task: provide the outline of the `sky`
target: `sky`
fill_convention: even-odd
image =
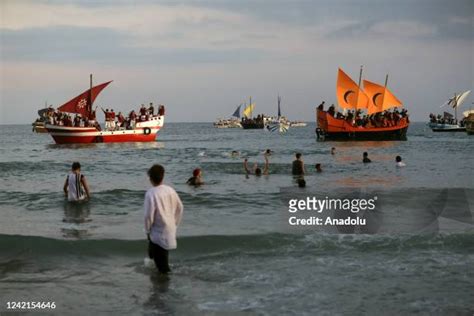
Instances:
[[[46,1],[0,0],[0,124],[18,124],[31,123],[45,103],[59,106],[89,88],[89,74],[93,74],[95,84],[113,80],[97,99],[95,105],[127,112],[143,103],[165,104],[168,122],[208,122],[231,115],[237,106],[251,96],[258,113],[276,115],[278,94],[282,97],[282,113],[292,120],[315,121],[315,107],[324,100],[328,103],[336,103],[335,91],[337,71],[339,66],[357,82],[360,65],[364,66],[363,79],[383,83],[388,72],[388,87],[403,103],[414,121],[426,121],[430,112],[442,112],[441,106],[453,93],[474,89],[474,1],[470,0],[359,0],[284,1],[279,0],[151,1]],[[474,108],[474,90],[461,109]]]

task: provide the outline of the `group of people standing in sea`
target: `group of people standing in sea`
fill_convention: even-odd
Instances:
[[[328,108],[327,113],[335,118],[344,120],[351,125],[355,127],[368,128],[376,128],[397,126],[400,122],[403,117],[408,121],[408,114],[406,109],[403,109],[400,111],[395,107],[392,112],[387,110],[368,115],[366,114],[362,115],[362,110],[350,110],[345,114],[338,111],[336,113],[335,105],[333,104]],[[324,111],[325,100],[318,106],[318,110]]]
[[[148,257],[154,260],[155,265],[160,273],[165,275],[171,271],[169,265],[169,250],[177,248],[176,234],[177,228],[183,217],[183,204],[177,192],[170,186],[163,184],[165,170],[162,165],[156,164],[147,171],[151,186],[146,192],[144,200],[144,229],[148,242]],[[68,201],[73,202],[87,201],[92,197],[86,177],[81,172],[81,166],[79,162],[74,162],[63,186],[63,190]],[[268,149],[263,152],[264,160],[263,170],[256,162],[251,169],[247,158],[244,159],[243,165],[246,176],[253,175],[257,177],[270,174],[270,164],[269,159],[273,152]],[[292,166],[292,173],[298,186],[303,188],[307,185],[304,177],[307,173],[301,153],[296,153]],[[204,184],[201,168],[195,168],[193,172],[193,176],[187,180],[187,185],[198,186]],[[367,152],[364,152],[362,163],[372,163]],[[401,156],[395,158],[397,167],[404,167]],[[318,173],[323,172],[321,164],[317,163],[314,170]],[[331,147],[331,155],[336,155],[336,148]],[[238,157],[238,152],[233,150],[232,157]]]
[[[244,158],[243,165],[244,172],[247,177],[250,175],[254,175],[258,177],[264,175],[270,175],[270,163],[269,159],[273,152],[269,149],[266,149],[263,153],[264,161],[263,168],[259,166],[256,161],[250,168],[248,158]],[[291,166],[291,173],[295,178],[296,182],[299,187],[305,187],[306,183],[304,177],[307,173],[306,167],[301,153],[297,152]],[[193,170],[193,175],[188,179],[186,183],[193,186],[199,186],[205,184],[202,175],[202,171],[199,167]],[[395,156],[396,167],[402,167],[406,166],[400,155]],[[362,161],[364,164],[373,162],[368,156],[368,152],[364,152],[362,156]],[[323,173],[322,164],[317,162],[314,166],[315,173]],[[235,158],[239,156],[239,151],[232,151],[231,157]],[[332,146],[330,153],[335,156],[336,153],[336,148]]]
[[[155,115],[155,111],[152,101],[147,108],[143,103],[137,112],[133,110],[126,116],[121,112],[116,113],[113,109],[105,109],[101,108],[105,117],[105,130],[110,131],[124,129],[129,130],[135,128],[136,122],[143,122],[148,120]],[[70,127],[94,127],[101,131],[101,127],[96,118],[96,111],[98,107],[96,106],[87,117],[77,113],[73,118],[69,113],[62,112],[58,110],[55,110],[51,107],[43,114],[45,119],[49,124]],[[160,104],[157,115],[164,115],[164,106]]]

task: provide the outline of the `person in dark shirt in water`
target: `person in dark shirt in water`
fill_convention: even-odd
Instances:
[[[203,184],[205,184],[204,183],[202,179],[202,174],[201,169],[197,168],[193,171],[193,176],[187,180],[187,184],[195,186],[199,186]]]
[[[266,155],[264,154],[265,163],[263,171],[262,170],[262,169],[258,167],[257,163],[255,163],[251,171],[248,166],[248,160],[246,157],[244,160],[244,169],[246,173],[247,177],[250,174],[255,174],[256,176],[267,175],[269,174],[269,164],[268,155]]]
[[[318,162],[315,166],[316,172],[318,172],[318,173],[322,172],[321,164],[319,163]]]
[[[370,163],[371,161],[368,157],[368,153],[366,152],[364,152],[363,155],[363,163]]]
[[[304,162],[303,161],[301,157],[302,157],[302,154],[300,153],[296,153],[295,157],[296,157],[292,164],[292,174],[296,176],[301,176],[305,174]]]

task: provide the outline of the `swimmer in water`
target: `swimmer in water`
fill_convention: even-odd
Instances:
[[[232,158],[237,157],[241,154],[238,152],[239,151],[234,150],[231,152],[231,157],[234,157]]]
[[[363,163],[370,163],[371,161],[368,157],[368,153],[366,152],[364,152],[363,155]]]
[[[188,185],[199,186],[205,183],[203,182],[202,177],[202,173],[201,169],[197,168],[193,170],[193,176],[186,181],[188,182],[186,182]]]
[[[315,165],[316,172],[320,173],[321,171],[322,173],[321,165],[322,164],[318,163]]]
[[[262,169],[258,167],[257,163],[255,163],[251,171],[248,166],[248,160],[246,157],[244,160],[244,170],[247,176],[251,174],[255,174],[258,177],[262,175],[268,175],[269,173],[269,161],[267,155],[264,155],[265,163],[263,171],[262,170]]]

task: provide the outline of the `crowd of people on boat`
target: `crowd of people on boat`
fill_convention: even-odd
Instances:
[[[121,112],[116,113],[113,109],[101,109],[105,117],[105,130],[110,131],[124,129],[130,130],[134,128],[137,122],[144,122],[150,120],[151,117],[155,116],[155,110],[152,102],[147,108],[143,103],[138,111],[133,110],[126,116]],[[77,114],[73,116],[69,113],[58,111],[60,110],[55,110],[51,107],[46,111],[44,115],[48,123],[54,125],[72,127],[94,127],[101,131],[101,126],[97,120],[96,111],[98,107],[96,106],[91,112],[88,117]],[[164,115],[164,106],[160,105],[158,109],[157,115]]]
[[[459,121],[452,115],[446,115],[446,114],[443,116],[439,114],[437,115],[430,113],[429,117],[430,121],[430,123],[437,124],[438,124],[458,125],[459,122],[459,126],[463,127],[465,122],[464,123],[464,119],[463,119]]]
[[[369,115],[367,114],[363,114],[361,109],[353,110],[349,110],[344,114],[336,110],[333,103],[326,112],[330,115],[337,119],[341,119],[345,121],[355,127],[368,128],[376,128],[397,126],[403,118],[408,122],[408,114],[406,109],[402,109],[400,112],[396,107],[391,111],[387,110],[382,112],[374,113]],[[324,101],[318,106],[318,110],[324,111],[324,106],[325,102]]]
[[[256,116],[258,117],[250,118],[246,117],[242,117],[241,122],[242,124],[249,125],[264,125],[264,121],[265,117],[264,114],[260,114]]]

